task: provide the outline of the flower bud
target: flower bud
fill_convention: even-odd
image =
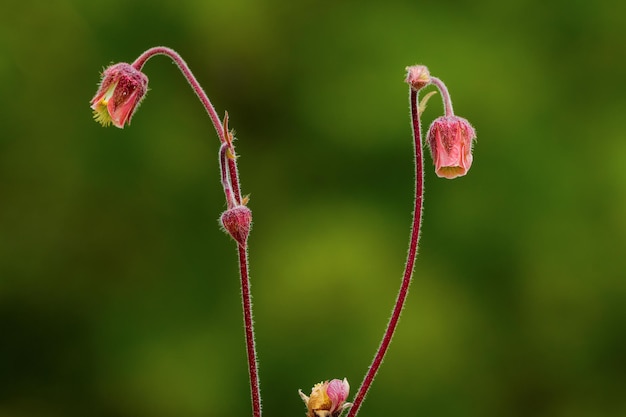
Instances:
[[[414,90],[419,90],[424,87],[428,85],[431,81],[429,72],[427,67],[422,65],[415,65],[413,66],[406,67],[407,72],[407,76],[405,80]]]
[[[330,381],[326,381],[316,384],[312,389],[310,396],[306,396],[300,389],[299,393],[307,408],[307,417],[339,417],[344,410],[352,406],[352,404],[346,402],[349,392],[349,385],[346,379],[342,380],[334,379]]]
[[[239,205],[224,211],[220,217],[220,222],[223,228],[236,242],[242,246],[246,244],[252,221],[252,214],[250,209],[243,205]]]
[[[475,130],[466,119],[456,116],[441,116],[433,121],[428,132],[428,142],[434,163],[437,176],[450,179],[465,175],[471,166],[473,158],[472,153],[472,143],[476,136]]]
[[[134,112],[141,102],[147,91],[148,80],[147,76],[129,64],[125,63],[119,63],[108,67],[103,72],[101,82],[97,92],[91,102],[91,107],[94,112],[94,119],[105,127],[112,123],[119,128],[123,128],[125,124],[129,123]]]

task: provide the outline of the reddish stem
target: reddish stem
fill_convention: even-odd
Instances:
[[[238,245],[239,260],[241,283],[243,311],[244,311],[244,321],[249,372],[251,388],[253,412],[253,417],[261,417],[261,406],[260,387],[258,375],[258,366],[254,334],[251,297],[250,286],[250,282],[248,272],[248,266],[247,243],[244,245]]]
[[[444,105],[445,116],[453,116],[454,114],[451,99],[448,91],[445,85],[442,80],[441,80],[436,77],[431,76],[430,79],[432,83],[437,87],[441,94]]]
[[[229,165],[229,159],[228,155],[230,148],[229,143],[222,143],[219,154],[219,158],[221,178],[222,187],[223,187],[227,204],[227,208],[229,209],[233,208],[236,204],[233,196],[233,192],[231,186],[231,182],[229,176],[229,172],[226,167]]]
[[[240,188],[239,184],[238,171],[235,159],[228,158],[228,166],[229,176],[232,188],[233,193],[237,204],[241,204],[242,200]],[[231,149],[234,150],[234,147],[231,143]]]
[[[228,146],[231,156],[228,160],[226,166],[221,164],[222,176],[226,176],[225,170],[227,165],[228,173],[228,177],[230,180],[230,185],[233,192],[236,204],[241,204],[241,194],[239,184],[238,172],[236,162],[236,155],[233,142],[234,140],[233,132],[228,129],[229,116],[227,111],[224,117],[222,130],[224,131],[225,136],[225,140],[224,144]]]
[[[415,157],[415,175],[416,183],[413,220],[407,259],[401,285],[392,314],[381,342],[371,365],[356,395],[347,417],[355,417],[374,379],[388,349],[398,323],[400,315],[405,303],[412,277],[419,239],[421,221],[423,197],[423,167],[422,144],[418,104],[418,92],[410,87],[410,104]]]
[[[149,49],[140,55],[131,65],[138,70],[142,69],[147,60],[156,55],[165,55],[171,58],[177,65],[202,103],[210,117],[221,143],[220,158],[221,181],[225,192],[229,209],[236,204],[241,204],[241,197],[236,158],[227,157],[227,149],[234,157],[235,153],[232,137],[227,130],[227,123],[228,119],[226,115],[222,124],[213,105],[184,60],[176,51],[166,47],[155,47]],[[258,365],[255,345],[248,265],[247,245],[238,245],[239,261],[242,295],[242,301],[244,317],[246,348],[252,398],[253,417],[261,417],[261,405],[260,388],[258,374]]]
[[[221,142],[226,142],[225,133],[217,113],[210,100],[189,68],[187,64],[177,52],[167,47],[153,47],[142,53],[131,65],[135,68],[140,71],[146,62],[152,57],[156,55],[164,55],[170,57],[177,65],[202,103],[210,117]]]

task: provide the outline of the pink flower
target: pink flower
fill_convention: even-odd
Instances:
[[[331,408],[330,410],[331,414],[336,410],[343,410],[343,406],[349,394],[350,385],[344,377],[343,381],[336,379],[331,380],[328,385],[327,390],[327,394],[331,402]]]
[[[450,116],[442,116],[434,120],[429,129],[428,134],[428,142],[434,162],[436,174],[440,177],[451,179],[465,175],[471,166],[473,158],[472,155],[472,143],[476,136],[475,130],[466,119],[454,115]]]
[[[117,63],[105,69],[102,75],[102,79],[98,90],[91,102],[91,107],[94,112],[94,119],[105,127],[112,123],[119,128],[123,128],[126,123],[130,124],[131,117],[147,92],[147,88],[148,80],[147,76],[129,64],[125,63]]]
[[[336,379],[331,380],[330,382],[326,381],[316,384],[312,389],[310,396],[306,396],[300,389],[299,393],[307,408],[307,417],[340,417],[344,410],[352,406],[352,404],[346,402],[349,392],[349,385],[345,377],[343,381]]]

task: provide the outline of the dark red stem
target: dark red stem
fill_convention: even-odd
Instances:
[[[225,142],[226,140],[224,131],[218,115],[210,100],[191,71],[186,63],[176,51],[166,47],[154,47],[147,50],[138,57],[131,65],[135,68],[140,71],[147,60],[156,55],[163,55],[167,56],[173,60],[179,68],[202,103],[210,117],[221,142]]]
[[[229,176],[231,183],[233,193],[237,204],[241,204],[242,200],[240,188],[239,184],[238,171],[235,159],[230,159],[229,157],[228,162],[228,166]],[[231,142],[230,146],[234,154],[234,147]]]
[[[222,143],[220,149],[219,156],[221,179],[222,187],[223,187],[227,204],[227,208],[229,209],[233,208],[236,204],[233,193],[229,176],[229,172],[227,168],[229,165],[229,159],[228,155],[230,148],[229,143]]]
[[[410,106],[415,156],[415,177],[416,181],[413,220],[407,259],[401,285],[392,314],[381,342],[371,365],[356,395],[347,417],[355,417],[374,379],[388,349],[398,323],[407,296],[413,273],[420,232],[423,197],[423,165],[422,144],[417,96],[418,92],[410,87]]]
[[[236,204],[241,204],[241,196],[234,147],[230,133],[226,131],[227,121],[226,116],[223,125],[213,105],[184,60],[176,51],[166,47],[155,47],[149,49],[140,55],[131,65],[140,71],[148,59],[156,55],[165,55],[172,59],[177,65],[203,105],[211,119],[221,143],[220,156],[221,181],[223,186],[229,208],[233,205],[233,197]],[[252,398],[253,417],[261,417],[261,407],[260,388],[258,374],[258,365],[255,345],[248,265],[247,245],[238,245],[239,261],[244,319],[246,347]],[[233,158],[227,157],[227,149],[232,153]]]
[[[251,295],[250,288],[250,282],[248,272],[248,266],[247,243],[244,245],[238,245],[240,271],[245,332],[248,364],[252,398],[253,414],[254,417],[261,417],[261,406],[260,387],[258,375],[258,366],[255,343],[253,323]]]

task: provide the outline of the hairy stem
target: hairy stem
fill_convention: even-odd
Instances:
[[[228,130],[228,117],[226,113],[222,124],[213,105],[184,60],[176,51],[166,47],[155,47],[149,49],[140,55],[131,65],[138,70],[141,70],[145,63],[152,57],[156,55],[166,55],[174,61],[200,100],[211,119],[221,143],[219,162],[220,160],[221,180],[226,196],[228,208],[232,208],[233,206],[242,202],[232,134]],[[239,263],[241,283],[246,345],[252,402],[253,417],[261,417],[261,405],[260,388],[258,374],[258,364],[254,336],[252,308],[248,270],[248,264],[247,243],[244,245],[238,244]],[[233,157],[228,157],[226,153],[230,153]]]
[[[405,303],[412,277],[417,250],[420,232],[423,198],[423,166],[422,143],[419,114],[418,97],[418,92],[410,87],[410,106],[415,157],[415,181],[416,179],[413,219],[407,259],[400,289],[389,321],[382,340],[371,365],[356,395],[347,417],[355,417],[374,379],[387,351],[397,326],[400,315]]]
[[[444,105],[445,116],[453,116],[454,114],[451,99],[448,90],[443,81],[436,77],[431,76],[430,79],[432,84],[433,84],[437,87],[441,94]]]
[[[234,155],[234,148],[231,140],[227,140],[229,134],[224,127],[213,105],[186,63],[178,53],[172,49],[160,46],[162,47],[154,47],[147,50],[138,57],[131,65],[140,71],[147,61],[155,55],[163,55],[167,56],[174,61],[200,100],[208,114],[213,124],[219,138],[222,143],[228,143]],[[234,160],[229,160],[228,165],[233,193],[238,204],[241,204],[241,196],[236,164]]]
[[[244,321],[246,341],[248,365],[252,399],[253,417],[261,417],[261,407],[260,386],[258,374],[258,366],[255,342],[253,323],[251,295],[250,288],[250,282],[248,272],[248,266],[247,243],[244,245],[238,245],[240,273],[241,280],[242,300],[244,315]]]
[[[229,176],[232,188],[233,193],[237,204],[241,204],[242,200],[239,182],[238,171],[235,159],[228,158],[228,164]],[[231,142],[230,146],[234,154],[234,147]]]
[[[172,59],[179,68],[200,100],[211,119],[221,142],[226,142],[225,133],[218,115],[210,100],[191,71],[186,63],[176,51],[166,47],[153,47],[142,53],[131,65],[138,70],[141,70],[145,63],[151,58],[156,55],[165,55]]]
[[[228,209],[232,209],[236,204],[231,186],[231,184],[229,172],[226,167],[229,165],[228,159],[229,160],[228,154],[230,147],[228,143],[222,143],[219,154],[219,158],[221,178],[221,183],[224,190],[226,200]]]
[[[225,135],[226,143],[230,152],[230,156],[227,160],[228,174],[228,178],[230,179],[230,183],[236,204],[241,204],[242,201],[239,183],[238,171],[236,163],[236,155],[233,142],[234,140],[233,132],[228,129],[229,116],[227,111],[224,117],[222,129]],[[225,166],[221,164],[222,174],[225,175]]]

